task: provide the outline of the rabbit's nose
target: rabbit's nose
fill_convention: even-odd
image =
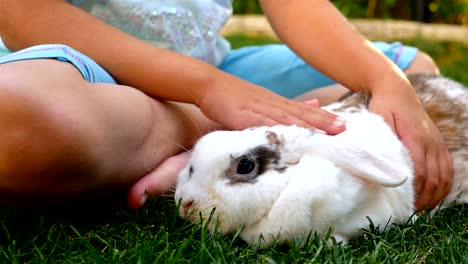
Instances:
[[[189,212],[189,211],[192,206],[194,202],[193,200],[184,200],[181,205],[183,210],[186,216]]]

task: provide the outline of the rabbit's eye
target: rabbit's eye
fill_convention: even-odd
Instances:
[[[243,175],[251,173],[255,168],[255,163],[252,159],[244,157],[239,162],[237,166],[237,174],[239,174]]]
[[[246,153],[240,156],[235,157],[231,155],[230,160],[230,165],[225,172],[225,175],[228,180],[229,184],[248,183],[252,183],[256,182],[258,176],[262,175],[267,169],[268,171],[270,165],[274,165],[278,163],[279,153],[276,152],[265,146],[259,146],[250,150]]]

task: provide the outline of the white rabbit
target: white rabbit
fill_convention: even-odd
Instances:
[[[348,120],[346,131],[334,137],[295,126],[256,127],[242,131],[215,131],[201,138],[195,146],[189,164],[179,175],[175,196],[176,203],[180,201],[180,215],[193,222],[203,219],[207,220],[213,211],[214,220],[208,222],[209,230],[232,234],[242,227],[240,237],[250,243],[266,246],[276,241],[282,243],[288,240],[304,238],[311,232],[323,234],[332,228],[334,237],[339,241],[345,241],[369,227],[368,216],[376,227],[383,227],[392,223],[404,223],[414,214],[413,167],[408,151],[381,117],[366,110],[367,100],[365,94],[353,94],[347,98],[324,108],[338,114]],[[451,192],[443,203],[468,203],[468,150],[467,146],[468,120],[468,91],[459,84],[436,75],[415,75],[410,78],[422,102],[445,138],[454,161],[455,179]]]

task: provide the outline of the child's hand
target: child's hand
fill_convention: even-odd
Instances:
[[[252,84],[243,82],[237,82],[236,77],[232,80],[226,81],[207,90],[201,100],[199,106],[205,115],[214,121],[229,129],[243,129],[254,126],[260,126],[264,125],[269,126],[280,124],[291,125],[295,124],[302,127],[313,128],[325,131],[329,134],[337,134],[345,131],[345,121],[339,117],[308,103],[289,100],[273,93],[268,90]]]
[[[443,139],[435,125],[421,106],[410,86],[406,85],[404,90],[397,86],[387,92],[383,89],[374,91],[370,105],[371,111],[380,114],[393,129],[409,150],[411,156],[415,167],[415,179],[414,186],[416,194],[416,209],[421,210],[426,207],[433,208],[449,193],[453,180],[453,166],[451,158]]]

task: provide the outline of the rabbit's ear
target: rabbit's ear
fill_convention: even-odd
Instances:
[[[400,156],[396,157],[386,153],[371,153],[358,148],[357,147],[348,145],[342,147],[343,152],[337,155],[336,154],[331,157],[335,164],[349,174],[377,184],[386,187],[394,187],[402,185],[410,176],[412,172],[412,168],[409,162]]]
[[[399,153],[379,151],[371,151],[364,149],[358,145],[348,142],[338,141],[334,140],[323,141],[324,145],[316,148],[320,155],[333,162],[338,167],[342,169],[347,173],[351,175],[374,183],[386,187],[394,187],[402,185],[412,174],[412,166],[408,156],[403,150]],[[333,143],[335,146],[330,148]]]

